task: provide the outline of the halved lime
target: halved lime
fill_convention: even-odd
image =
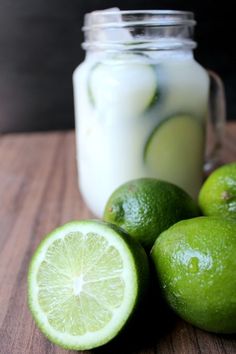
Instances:
[[[188,192],[191,196],[196,197],[199,188],[202,180],[204,143],[204,130],[200,120],[193,116],[186,114],[179,114],[166,119],[157,126],[148,139],[144,152],[144,160],[152,176],[158,178],[174,183]]]
[[[157,88],[157,81],[155,67],[148,62],[147,59],[137,55],[127,55],[124,57],[113,58],[108,61],[95,64],[90,73],[88,85],[88,93],[91,101],[98,109],[107,109],[111,107],[114,109],[119,109],[119,112],[123,112],[135,115],[140,114],[150,107],[158,95]]]
[[[81,350],[90,349],[106,343],[114,337],[123,327],[131,315],[146,286],[148,275],[148,264],[147,257],[141,246],[121,230],[106,223],[93,220],[71,222],[53,231],[40,244],[31,261],[28,277],[28,291],[29,305],[34,318],[41,331],[53,342],[67,349]]]

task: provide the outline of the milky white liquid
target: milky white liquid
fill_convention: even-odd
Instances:
[[[121,184],[132,179],[142,177],[155,177],[167,180],[178,185],[195,198],[199,190],[202,180],[204,145],[204,129],[207,110],[209,80],[206,71],[195,61],[190,53],[171,53],[165,52],[151,57],[146,55],[131,54],[117,55],[106,57],[91,55],[87,56],[85,61],[76,69],[73,76],[76,128],[77,154],[80,190],[86,203],[96,216],[102,217],[105,204],[113,191]],[[153,137],[157,131],[157,157],[153,146],[149,142]],[[158,146],[159,135],[162,146]],[[174,145],[177,139],[180,147]]]

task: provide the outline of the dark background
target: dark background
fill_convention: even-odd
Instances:
[[[0,132],[60,129],[74,128],[73,98],[71,77],[74,69],[83,59],[84,54],[81,48],[82,36],[81,29],[84,13],[94,10],[117,6],[123,9],[174,9],[194,11],[198,23],[195,32],[195,38],[199,44],[195,54],[196,59],[204,66],[216,71],[222,78],[225,84],[227,103],[227,119],[236,119],[236,45],[235,41],[236,25],[234,14],[229,1],[221,1],[219,5],[216,1],[160,1],[154,1],[128,0],[124,1],[72,0],[0,0]]]

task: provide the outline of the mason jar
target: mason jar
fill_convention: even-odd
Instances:
[[[190,12],[163,10],[147,11],[121,11],[117,9],[92,12],[86,15],[84,27],[85,40],[82,45],[86,52],[84,62],[77,67],[73,75],[78,173],[80,191],[87,205],[96,216],[101,217],[107,200],[113,191],[124,182],[141,177],[152,177],[168,181],[181,187],[193,197],[197,197],[203,178],[206,143],[206,126],[210,124],[213,144],[207,161],[208,167],[216,159],[216,155],[221,145],[225,111],[224,102],[224,94],[221,81],[215,74],[211,74],[194,59],[193,50],[196,46],[193,36],[193,30],[195,25],[194,14]]]

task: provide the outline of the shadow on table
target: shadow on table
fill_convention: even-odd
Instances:
[[[157,285],[152,283],[149,287],[149,289],[145,297],[136,312],[133,316],[130,321],[120,334],[108,344],[96,349],[93,353],[100,354],[131,354],[141,350],[152,348],[157,344],[159,338],[170,332],[175,325],[176,321],[176,317],[167,306],[160,295],[160,291],[157,287]],[[152,281],[156,278],[151,277]]]

